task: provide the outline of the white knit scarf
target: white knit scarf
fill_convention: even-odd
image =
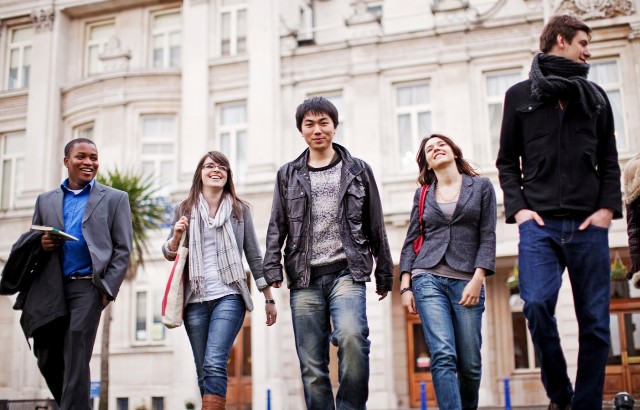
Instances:
[[[190,286],[195,295],[200,299],[205,296],[205,287],[203,260],[203,233],[205,228],[214,229],[217,257],[217,265],[223,283],[228,284],[246,279],[239,251],[231,223],[231,213],[234,207],[230,195],[223,195],[221,202],[215,216],[210,218],[210,209],[202,194],[200,194],[198,205],[193,207],[191,215],[192,220],[189,227],[189,274]]]

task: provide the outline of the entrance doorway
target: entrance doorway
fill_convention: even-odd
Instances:
[[[640,299],[623,298],[625,299],[611,299],[610,314],[611,345],[607,364],[604,391],[604,401],[610,401],[618,392],[625,391],[636,397],[640,397]]]
[[[236,339],[230,354],[227,373],[228,379],[227,397],[226,408],[229,410],[251,410],[252,406],[252,362],[251,339],[251,324],[250,315],[248,312],[240,332]]]

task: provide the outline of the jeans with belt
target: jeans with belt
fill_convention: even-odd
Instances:
[[[290,290],[290,299],[296,347],[300,363],[306,406],[308,410],[365,410],[368,397],[369,365],[370,342],[368,338],[369,332],[366,314],[366,285],[362,282],[356,282],[352,279],[349,269],[347,268],[336,273],[326,274],[312,279],[308,288]],[[338,347],[338,352],[340,383],[334,403],[329,373],[329,342]]]
[[[482,369],[481,358],[481,328],[482,316],[485,309],[485,289],[482,285],[478,304],[467,307],[459,304],[464,288],[469,282],[465,280],[442,277],[425,272],[412,279],[412,289],[425,336],[431,355],[431,371],[439,408],[448,410],[477,409]]]
[[[217,299],[189,304],[185,307],[184,320],[185,328],[192,348],[196,369],[199,387],[201,394],[211,394],[222,397],[226,397],[227,387],[227,365],[232,346],[242,326],[246,310],[242,295],[232,294]]]
[[[582,410],[601,409],[606,365],[610,345],[609,314],[610,292],[610,258],[608,242],[608,229],[591,225],[581,232],[578,228],[585,217],[555,217],[543,216],[545,226],[540,226],[532,219],[519,224],[520,237],[519,248],[519,279],[520,295],[524,302],[524,311],[540,365],[542,382],[551,401],[561,406],[571,404],[572,408]],[[579,327],[579,351],[574,393],[567,371],[567,365],[561,346],[555,315],[555,309],[565,267],[567,268],[573,294],[576,315]]]

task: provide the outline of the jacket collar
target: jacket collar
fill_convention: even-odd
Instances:
[[[457,218],[465,204],[467,203],[473,192],[474,179],[470,176],[466,174],[462,174],[462,179],[459,197],[453,214],[451,220],[452,222]],[[437,202],[435,195],[435,184],[432,184],[429,189],[427,196],[427,204],[440,212],[442,212]]]
[[[350,170],[348,171],[355,175],[362,171],[362,166],[356,162],[347,149],[337,143],[333,143],[333,147],[339,154],[343,162],[343,168]],[[292,166],[300,172],[307,172],[307,161],[310,149],[308,148],[303,151],[301,155],[292,161]]]

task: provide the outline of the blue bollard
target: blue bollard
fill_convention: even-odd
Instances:
[[[269,389],[267,389],[267,410],[271,410],[271,390]]]
[[[420,409],[423,410],[427,410],[427,401],[426,388],[426,384],[423,380],[420,383],[420,397],[421,405]]]
[[[510,398],[509,378],[505,376],[504,381],[505,401],[505,410],[512,410],[512,408]]]

